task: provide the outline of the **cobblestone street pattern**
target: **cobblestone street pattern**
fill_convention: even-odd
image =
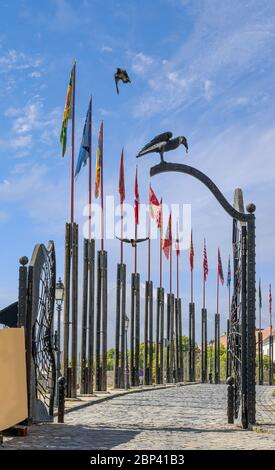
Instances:
[[[198,384],[126,395],[72,412],[65,416],[66,425],[56,424],[32,426],[26,438],[17,437],[6,440],[3,447],[8,449],[45,449],[148,449],[152,450],[169,449],[179,450],[184,449],[275,449],[275,435],[267,431],[265,423],[273,419],[275,414],[274,410],[275,398],[272,398],[272,387],[259,387],[257,396],[260,403],[258,411],[258,418],[263,427],[257,431],[245,431],[234,425],[227,425],[226,408],[226,385],[202,385]]]

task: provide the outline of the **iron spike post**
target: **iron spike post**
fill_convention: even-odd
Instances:
[[[72,397],[76,399],[77,393],[77,374],[78,366],[77,362],[78,350],[77,346],[78,326],[78,226],[75,222],[72,226]]]
[[[97,254],[97,286],[96,317],[96,391],[107,391],[107,386],[106,378],[107,370],[107,252],[100,250]]]
[[[150,281],[149,286],[149,385],[152,385],[153,381],[153,283],[154,282]]]
[[[64,279],[64,336],[63,369],[63,374],[65,378],[66,388],[66,397],[70,397],[71,393],[70,388],[68,382],[69,354],[70,322],[70,296],[71,288],[70,290],[71,266],[71,245],[72,229],[72,225],[66,222],[65,231],[65,256]]]
[[[116,311],[115,334],[115,346],[114,369],[114,388],[120,388],[120,341],[121,314],[120,310],[121,304],[121,264],[118,264],[117,267],[116,293]]]
[[[149,319],[149,281],[146,281],[145,286],[145,302],[144,323],[144,383],[145,385],[149,385],[149,378],[148,357],[148,339]]]
[[[178,379],[182,382],[184,379],[184,366],[183,351],[183,347],[182,338],[183,340],[182,331],[182,314],[181,299],[178,299],[178,322],[179,334],[178,332],[179,338],[179,361],[180,379]]]
[[[124,370],[125,372],[126,356],[126,337],[127,333],[126,328],[126,264],[122,264],[120,269],[121,283],[121,354],[120,371],[121,375],[120,380],[120,384],[121,388],[125,388],[125,375]],[[127,366],[128,368],[128,361]]]
[[[171,363],[171,336],[172,338],[171,329],[171,293],[170,293],[168,294],[167,295],[167,338],[166,359],[166,383],[171,383],[171,367],[170,369]]]
[[[156,343],[156,383],[160,384],[163,383],[163,379],[164,357],[164,290],[161,286],[157,290],[157,314]]]
[[[87,358],[87,319],[88,297],[88,277],[89,245],[89,240],[84,238],[83,243],[83,283],[82,290],[83,288],[82,295],[82,327],[81,350],[81,386],[80,390],[81,394],[88,394],[86,378]]]
[[[259,280],[259,321],[258,342],[258,361],[259,385],[263,385],[263,350],[262,329],[262,309],[261,280]]]
[[[201,315],[202,328],[201,333],[202,337],[201,339],[202,343],[201,350],[201,382],[206,384],[207,380],[208,358],[207,355],[207,310],[206,308],[202,308]]]
[[[247,227],[242,225],[241,230],[241,238],[242,242],[241,249],[242,282],[242,289],[241,296],[242,300],[241,313],[241,348],[242,360],[241,365],[242,387],[243,396],[242,409],[242,414],[241,418],[243,427],[247,428],[249,423],[248,418],[248,397],[245,392],[247,388],[248,384],[247,366],[248,362],[247,339],[247,319],[248,321],[247,314],[247,268],[246,270],[247,262]]]
[[[195,306],[194,302],[190,302],[189,305],[189,381],[194,383],[195,379]]]
[[[247,223],[247,356],[248,360],[247,365],[248,369],[247,386],[248,416],[248,422],[250,426],[256,423],[256,398],[255,375],[255,358],[256,354],[255,333],[255,217],[254,213],[257,207],[253,204],[249,204],[247,207],[247,212],[249,213],[250,217]]]
[[[95,240],[91,239],[89,242],[89,296],[88,333],[88,393],[93,395],[94,381],[94,308],[95,286]]]

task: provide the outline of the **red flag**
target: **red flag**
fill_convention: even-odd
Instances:
[[[163,240],[162,247],[165,255],[168,260],[170,252],[172,245],[172,225],[171,212],[170,212],[168,224],[165,237]]]
[[[151,216],[156,222],[159,228],[158,222],[159,218],[159,213],[161,209],[161,207],[160,203],[157,198],[150,184],[149,190],[149,194],[150,210]]]
[[[190,267],[192,273],[194,266],[194,253],[193,238],[192,231],[191,229],[191,233],[190,250]]]
[[[103,153],[103,122],[101,122],[98,138],[98,145],[96,159],[96,164],[95,185],[95,197],[98,198],[101,193],[102,190],[101,185],[102,165]]]
[[[219,248],[218,250],[218,272],[219,278],[221,282],[222,286],[224,284],[224,280],[222,264],[220,252]]]
[[[122,148],[120,163],[119,183],[120,202],[121,205],[125,199],[125,190],[124,171],[124,152]]]
[[[204,278],[204,281],[206,281],[208,273],[208,263],[206,247],[206,242],[204,238],[204,244],[203,261]]]
[[[177,236],[175,246],[176,251],[176,255],[179,256],[180,254],[179,236],[178,223],[177,224]]]
[[[138,186],[138,182],[137,167],[136,169],[135,181],[134,194],[134,211],[135,221],[135,225],[138,225],[139,223],[139,195]]]
[[[161,197],[160,203],[160,207],[158,212],[156,221],[157,225],[157,227],[161,230],[162,230],[162,226],[163,212],[162,203],[162,199]]]

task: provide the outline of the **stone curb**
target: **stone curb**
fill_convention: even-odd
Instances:
[[[64,414],[66,414],[83,409],[90,406],[115,398],[122,396],[149,391],[159,390],[163,389],[174,388],[181,386],[197,385],[193,382],[184,383],[172,384],[157,386],[149,386],[145,388],[139,388],[122,391],[115,392],[103,397],[96,398],[93,400],[87,401],[73,407],[66,409],[65,410]],[[58,413],[54,412],[54,417],[57,417]]]

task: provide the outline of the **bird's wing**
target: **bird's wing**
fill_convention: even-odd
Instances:
[[[145,237],[147,238],[139,238],[135,240],[137,242],[135,243],[143,242],[149,240],[149,237]]]
[[[119,92],[118,84],[119,78],[117,72],[114,76],[115,80],[117,94],[119,94]]]
[[[124,83],[129,83],[127,82],[131,83],[130,79],[126,70],[123,70],[123,77],[122,79]]]
[[[158,147],[161,143],[165,143],[169,141],[172,137],[173,136],[172,132],[170,132],[169,131],[158,135],[154,138],[147,144],[143,147],[139,153],[139,155],[142,155],[143,152],[149,149],[153,149],[152,150],[156,147]]]
[[[116,238],[121,241],[127,243],[131,243],[131,240],[130,240],[126,238],[121,238],[115,235]]]

